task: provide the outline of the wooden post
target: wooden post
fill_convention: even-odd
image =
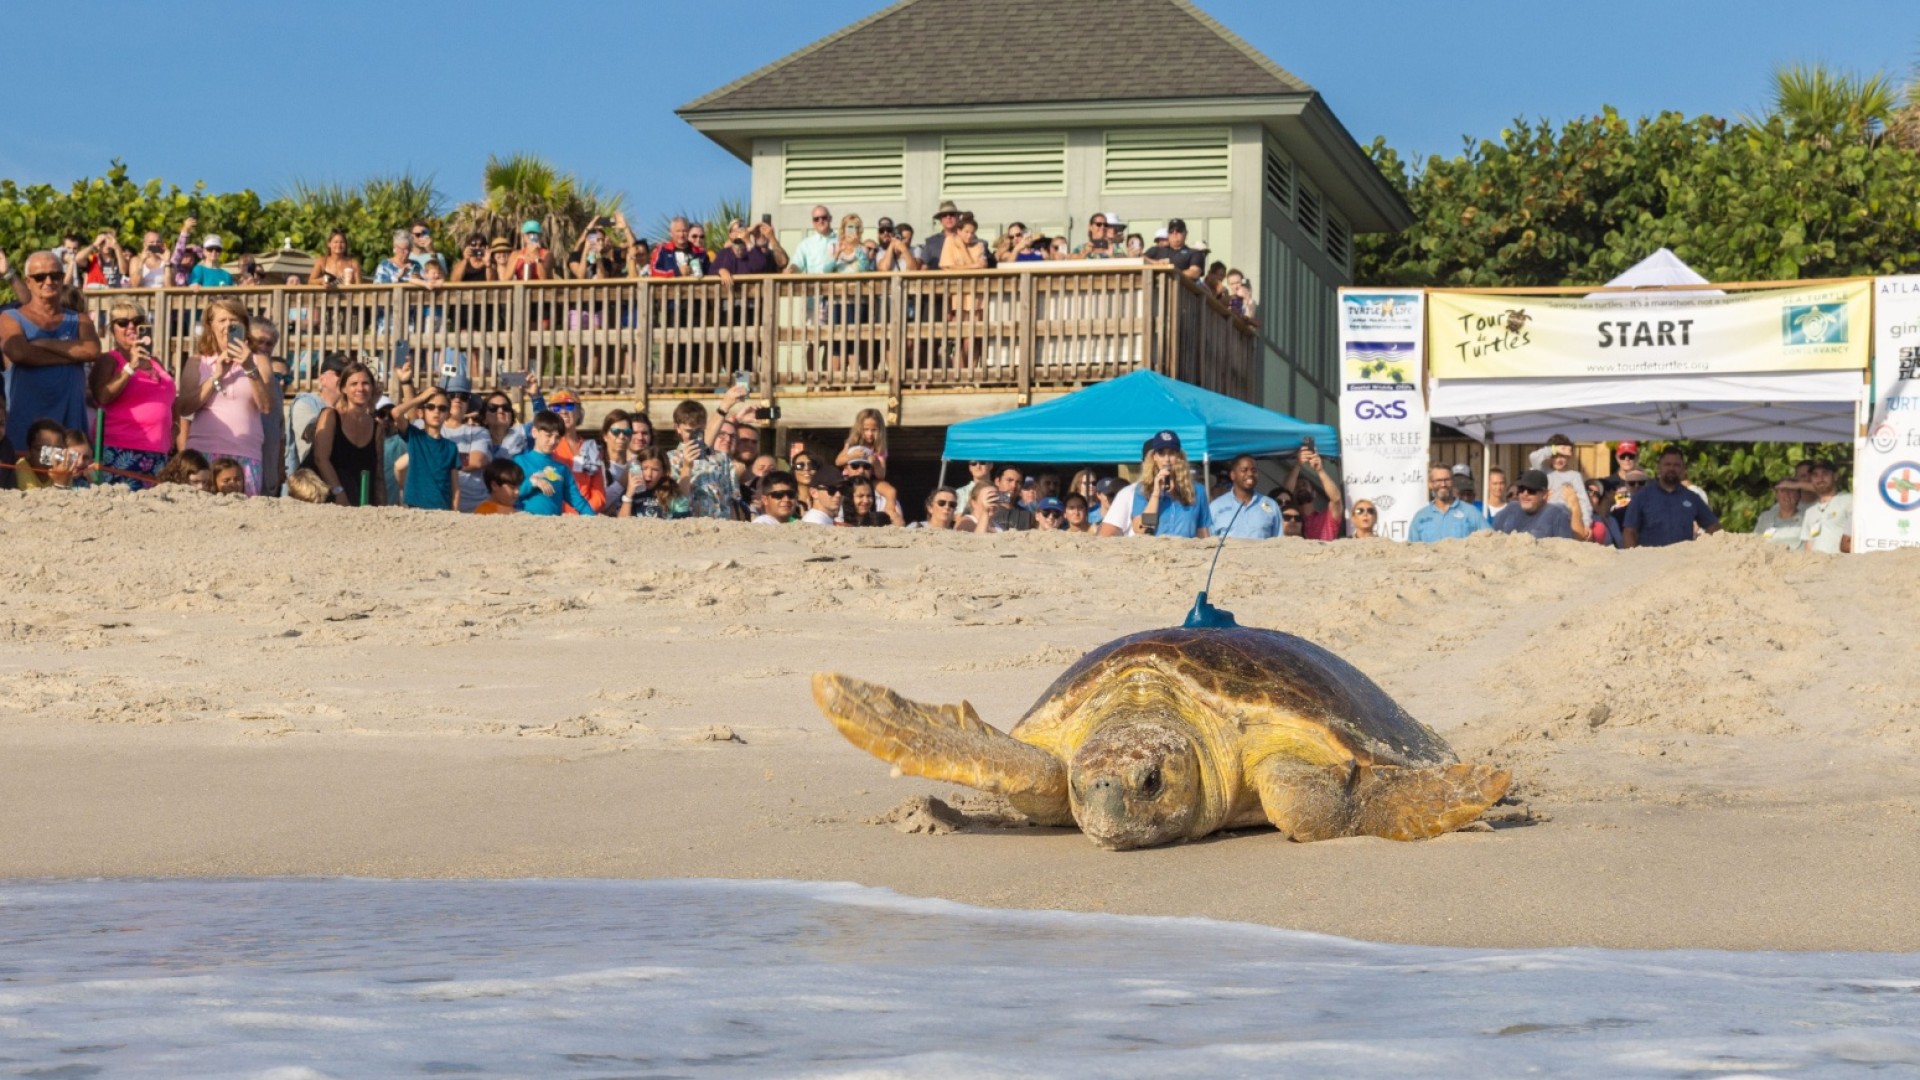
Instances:
[[[636,404],[641,412],[647,413],[650,407],[652,376],[653,328],[653,314],[650,282],[646,278],[637,279],[635,287],[637,296],[636,359],[636,368],[634,376]]]
[[[773,407],[780,386],[779,365],[778,304],[779,300],[778,279],[776,275],[766,275],[751,284],[760,293],[755,313],[758,323],[754,329],[758,339],[757,362],[758,374],[762,380],[763,396],[768,407]]]
[[[889,361],[888,424],[898,425],[904,400],[907,340],[907,302],[906,275],[902,272],[894,271],[890,285],[890,307],[891,323],[888,329]]]
[[[512,285],[509,334],[509,352],[524,371],[532,371],[534,366],[529,347],[529,306],[528,291],[524,282],[517,281]],[[524,381],[516,396],[520,412],[525,412],[526,391]]]
[[[1018,349],[1019,361],[1017,404],[1023,408],[1031,403],[1035,362],[1035,302],[1036,288],[1033,272],[1024,272],[1019,275],[1020,286],[1019,301],[1016,309],[1020,320]]]

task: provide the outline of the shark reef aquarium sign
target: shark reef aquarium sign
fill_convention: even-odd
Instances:
[[[1433,290],[1427,296],[1429,363],[1437,379],[1629,377],[1855,369],[1865,369],[1870,345],[1871,281],[1715,295],[1712,291],[1607,293],[1581,299]]]

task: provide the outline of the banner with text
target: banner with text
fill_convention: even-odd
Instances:
[[[1862,370],[1867,366],[1872,282],[1862,281],[1725,295],[1616,293],[1590,299],[1445,292],[1428,294],[1428,325],[1434,377],[1441,379],[1690,375],[1847,369]]]
[[[1361,505],[1375,507],[1377,534],[1404,542],[1413,514],[1428,501],[1426,483],[1429,460],[1430,427],[1424,396],[1423,295],[1420,291],[1349,289],[1339,290],[1341,464],[1348,512]]]
[[[1877,279],[1874,283],[1874,355],[1870,415],[1865,438],[1857,448],[1855,457],[1853,550],[1859,552],[1920,545],[1920,448],[1920,275]]]

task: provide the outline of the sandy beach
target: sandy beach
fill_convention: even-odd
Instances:
[[[1068,831],[975,824],[954,833],[910,832],[881,820],[917,795],[990,810],[947,785],[903,778],[841,740],[811,704],[809,673],[842,670],[929,702],[967,700],[1005,729],[1078,654],[1118,635],[1179,621],[1205,573],[1209,544],[1033,535],[994,537],[673,522],[466,518],[234,499],[173,491],[0,494],[0,877],[338,875],[397,877],[671,876],[845,880],[978,904],[1237,919],[1373,940],[1462,945],[1920,950],[1920,704],[1908,682],[1916,552],[1829,559],[1772,550],[1745,536],[1629,553],[1497,535],[1421,548],[1361,542],[1229,544],[1212,592],[1243,624],[1279,627],[1326,645],[1366,671],[1465,756],[1507,764],[1518,785],[1491,828],[1408,845],[1363,838],[1299,846],[1257,829],[1167,849],[1115,855]]]

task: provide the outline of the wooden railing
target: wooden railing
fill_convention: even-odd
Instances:
[[[1015,390],[1024,403],[1037,391],[1066,390],[1146,368],[1252,401],[1259,392],[1257,337],[1247,324],[1165,268],[1069,269],[764,277],[679,279],[388,286],[116,290],[84,294],[105,339],[108,308],[130,299],[149,311],[158,354],[175,370],[192,355],[202,312],[214,298],[231,297],[278,325],[295,392],[311,387],[326,356],[337,353],[360,359],[385,378],[403,361],[433,378],[449,363],[465,372],[476,390],[493,389],[505,374],[538,366],[545,385],[588,396],[638,401],[712,393],[740,371],[752,372],[755,399],[812,394],[879,393],[891,396],[968,390]]]

